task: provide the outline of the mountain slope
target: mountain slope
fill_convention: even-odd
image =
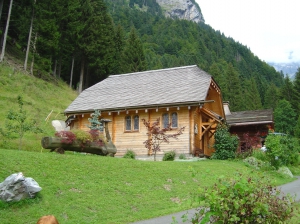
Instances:
[[[27,114],[28,119],[33,119],[37,121],[39,127],[43,129],[45,133],[39,134],[26,134],[25,139],[24,150],[29,150],[33,151],[41,149],[40,142],[41,137],[49,134],[54,135],[54,129],[51,124],[51,120],[56,119],[66,120],[63,112],[67,106],[76,98],[77,93],[69,88],[64,82],[57,80],[49,76],[49,80],[47,81],[28,75],[19,71],[12,67],[6,65],[0,64],[0,128],[5,129],[6,116],[9,110],[19,111],[17,97],[22,96],[24,103],[23,107]],[[7,148],[18,148],[18,143],[17,139],[8,140],[8,139],[3,138],[0,133],[0,147]]]

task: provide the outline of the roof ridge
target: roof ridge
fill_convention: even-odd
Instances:
[[[145,73],[149,73],[161,71],[174,70],[187,68],[198,67],[197,65],[191,65],[187,66],[183,66],[171,68],[159,69],[154,70],[150,70],[139,72],[128,73],[122,74],[113,75],[109,75],[108,78],[112,78],[121,76],[136,75]]]

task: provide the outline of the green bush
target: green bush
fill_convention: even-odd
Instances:
[[[257,157],[249,156],[251,157],[248,157],[243,160],[244,162],[245,163],[250,166],[253,167],[258,170],[261,169],[266,170],[270,170],[274,169],[270,164],[268,161],[263,161],[259,159],[255,158]]]
[[[277,169],[282,166],[294,165],[298,164],[298,141],[294,138],[287,136],[269,135],[266,139],[265,145],[266,144],[267,149],[266,154],[272,166],[273,166]]]
[[[218,159],[222,160],[231,159],[235,158],[236,152],[239,142],[238,137],[230,134],[228,126],[224,124],[219,124],[216,131],[214,136],[215,138],[215,145],[214,143],[215,152],[212,156],[211,158],[214,159]]]
[[[80,141],[84,144],[88,142],[90,142],[92,137],[91,137],[90,133],[87,132],[83,130],[77,129],[71,131],[75,134],[76,138],[76,140]]]
[[[135,159],[136,155],[136,153],[132,150],[126,150],[128,151],[124,154],[123,158],[130,159]]]
[[[293,215],[293,207],[294,201],[290,196],[280,197],[280,191],[270,185],[264,177],[260,177],[254,178],[242,176],[240,173],[231,179],[227,178],[220,178],[218,182],[212,187],[207,188],[200,190],[200,194],[197,198],[200,204],[200,209],[194,214],[193,223],[243,223],[282,223],[290,219]]]
[[[186,159],[186,155],[184,154],[180,154],[179,157],[179,159],[185,160]]]
[[[176,155],[175,151],[169,151],[171,152],[166,152],[164,155],[162,160],[165,161],[174,161]]]
[[[260,150],[253,150],[252,155],[254,157],[259,160],[264,161],[268,161],[268,157],[267,157],[266,153]]]

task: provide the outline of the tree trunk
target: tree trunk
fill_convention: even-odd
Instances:
[[[66,151],[84,152],[89,153],[100,155],[108,155],[113,156],[116,154],[117,150],[115,146],[110,142],[106,143],[103,143],[103,145],[99,145],[99,144],[94,142],[90,143],[83,144],[79,141],[75,141],[71,144],[62,143],[62,138],[58,137],[43,137],[41,143],[43,148],[47,149],[51,149],[53,151],[56,149],[62,149]]]
[[[34,60],[34,55],[36,52],[36,48],[37,34],[38,36],[37,31],[34,39],[33,48],[33,55],[31,63],[30,74],[33,75]]]
[[[58,78],[62,77],[61,76],[61,68],[62,60],[60,55],[59,59],[58,72]]]
[[[55,58],[54,68],[53,73],[53,75],[56,79],[56,74],[57,64],[57,60]]]
[[[72,88],[73,75],[74,61],[74,56],[73,54],[72,61],[71,69],[70,80],[70,88]]]
[[[29,33],[27,46],[25,60],[24,65],[24,69],[26,72],[27,68],[27,65],[28,57],[30,49],[31,38],[33,26],[34,16],[34,6],[32,10],[32,15],[30,28]]]
[[[6,46],[6,42],[8,30],[10,19],[11,12],[13,1],[14,0],[11,0],[10,3],[8,15],[7,20],[6,26],[5,30],[3,43],[2,50],[0,58],[0,62],[3,62],[5,51]]]
[[[1,0],[0,3],[0,21],[1,19],[3,7],[3,4],[4,0]]]
[[[83,57],[81,61],[81,66],[80,79],[78,92],[81,93],[83,89],[83,84],[84,74],[84,70],[85,62]]]

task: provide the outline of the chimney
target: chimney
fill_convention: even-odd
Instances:
[[[223,106],[225,114],[226,115],[231,115],[231,113],[229,107],[229,102],[227,101],[225,102],[223,102]]]

